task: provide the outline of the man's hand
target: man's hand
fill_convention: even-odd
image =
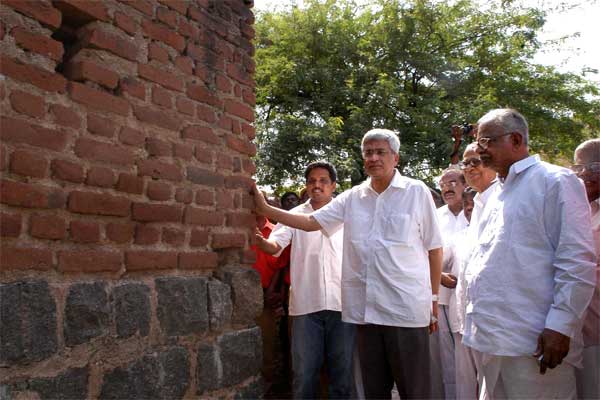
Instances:
[[[462,141],[463,131],[463,127],[459,125],[453,125],[451,128],[451,135],[453,139],[455,150],[459,146]]]
[[[432,312],[431,319],[429,327],[429,334],[432,334],[438,330],[438,303],[439,302],[436,301],[432,302]]]
[[[446,273],[442,272],[441,277],[441,284],[445,287],[450,289],[454,289],[456,287],[457,283],[457,277],[449,273]]]
[[[252,188],[252,193],[254,197],[255,206],[255,210],[257,214],[262,215],[264,215],[266,210],[268,206],[267,202],[263,193],[259,191],[257,187],[255,182],[254,181]]]
[[[547,368],[554,368],[560,364],[569,351],[570,341],[569,337],[551,329],[545,328],[538,338],[537,350],[533,353],[533,357],[537,357],[540,367],[540,373],[545,374]]]

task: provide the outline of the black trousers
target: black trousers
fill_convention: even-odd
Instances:
[[[407,328],[369,324],[367,325],[357,325],[357,345],[359,353],[361,371],[365,396],[368,399],[390,399],[393,386],[395,381],[401,399],[427,399],[431,397],[429,340],[428,327],[418,328]]]

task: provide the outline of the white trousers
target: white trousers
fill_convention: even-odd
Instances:
[[[455,335],[455,368],[456,398],[459,400],[474,400],[478,398],[478,386],[480,387],[482,382],[478,383],[478,378],[475,360],[470,347],[467,346],[462,343],[462,335],[457,333]]]
[[[448,306],[440,305],[438,309],[438,323],[439,331],[430,336],[431,371],[432,393],[432,398],[443,398],[447,400],[452,400],[456,398],[455,371],[455,343],[457,339],[457,334],[453,334],[450,329],[448,318]]]
[[[576,373],[577,385],[577,394],[579,399],[600,399],[600,345],[583,348],[583,369],[577,369]]]
[[[480,400],[511,399],[538,399],[542,400],[553,399],[576,399],[576,391],[575,369],[572,365],[563,363],[553,369],[548,369],[544,375],[540,374],[538,362],[534,357],[528,356],[517,357],[497,356],[478,352],[472,349],[478,372],[483,376],[483,387],[480,393]]]

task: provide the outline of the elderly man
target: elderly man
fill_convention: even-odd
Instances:
[[[365,169],[370,178],[365,182],[339,195],[327,205],[311,214],[294,214],[268,206],[259,192],[254,190],[258,213],[276,217],[283,224],[307,231],[321,230],[328,236],[344,225],[342,273],[342,320],[357,325],[357,343],[366,398],[390,399],[394,381],[402,399],[430,397],[430,371],[428,331],[437,329],[437,299],[441,272],[442,242],[432,199],[426,185],[421,182],[401,176],[395,168],[398,163],[400,142],[394,132],[383,129],[374,129],[364,135],[361,146]]]
[[[584,349],[583,354],[583,369],[577,370],[577,380],[578,398],[583,399],[600,399],[600,278],[600,139],[593,139],[581,143],[575,151],[574,158],[575,163],[571,168],[584,183],[592,214],[592,230],[597,254],[599,258],[596,270],[597,280],[592,300],[588,308],[583,328]]]
[[[524,117],[513,109],[496,109],[479,119],[477,139],[479,153],[484,165],[496,171],[500,180],[478,219],[479,233],[467,267],[467,301],[463,342],[475,351],[478,370],[484,377],[487,394],[492,398],[573,398],[575,394],[574,366],[581,363],[581,350],[576,339],[582,318],[593,292],[595,257],[591,236],[589,207],[586,201],[584,187],[574,174],[569,170],[539,161],[539,156],[528,156],[528,126]]]
[[[291,288],[289,313],[292,318],[292,360],[294,380],[293,385],[294,399],[310,399],[318,397],[320,371],[324,360],[327,360],[330,399],[352,397],[352,361],[355,327],[341,320],[341,282],[343,229],[328,237],[320,232],[306,232],[279,224],[268,239],[258,235],[257,242],[261,250],[277,256],[291,243]],[[330,163],[322,161],[311,163],[306,169],[305,174],[307,191],[310,201],[292,209],[293,212],[308,214],[323,207],[333,199],[332,195],[336,187],[337,174],[335,168]]]

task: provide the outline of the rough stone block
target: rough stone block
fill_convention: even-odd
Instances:
[[[232,321],[239,324],[254,325],[255,318],[262,312],[263,306],[263,294],[259,275],[256,270],[239,266],[226,266],[214,272],[217,278],[230,286],[232,291],[233,305],[233,312]]]
[[[223,373],[222,380],[222,386],[226,387],[237,384],[250,377],[260,373],[262,362],[262,341],[260,328],[256,327],[249,329],[227,333],[219,337],[217,341],[220,349],[220,359]]]
[[[238,391],[233,398],[234,400],[251,399],[256,399],[263,398],[264,392],[264,382],[261,377],[259,377],[242,387]]]
[[[88,368],[67,369],[65,372],[54,377],[31,379],[25,382],[19,383],[12,387],[12,392],[20,392],[25,391],[30,392],[37,392],[40,399],[81,399],[88,398],[88,383],[89,373]],[[19,398],[17,395],[15,398]]]
[[[173,347],[165,351],[158,353],[149,354],[125,367],[115,369],[107,373],[104,377],[100,395],[100,399],[175,399],[182,398],[189,385],[189,359],[187,351],[181,347]]]
[[[16,364],[25,364],[46,359],[57,351],[56,320],[56,303],[50,292],[47,282],[39,281],[24,281],[0,285],[0,366],[8,366]]]
[[[132,336],[139,332],[140,336],[147,336],[149,332],[150,322],[150,310],[149,289],[146,285],[133,283],[115,287],[112,292],[112,297],[116,326],[117,335],[120,339]]]
[[[231,322],[232,311],[231,290],[228,285],[218,280],[210,280],[208,283],[208,308],[210,325],[210,329],[214,331],[220,330]]]
[[[72,346],[84,343],[95,337],[109,333],[110,315],[110,308],[105,283],[97,282],[92,283],[84,283],[72,285],[66,298],[64,330],[65,342],[67,346]]]
[[[201,394],[215,390],[219,388],[221,379],[222,371],[220,367],[220,362],[215,344],[201,343],[198,349],[197,354],[196,382],[197,384],[197,394]]]
[[[200,278],[194,277],[190,278],[184,277],[172,277],[168,278],[160,278],[155,280],[158,299],[157,316],[163,331],[169,336],[185,335],[204,332],[208,330],[209,323],[207,301],[208,303],[207,288],[207,280],[201,276]]]

